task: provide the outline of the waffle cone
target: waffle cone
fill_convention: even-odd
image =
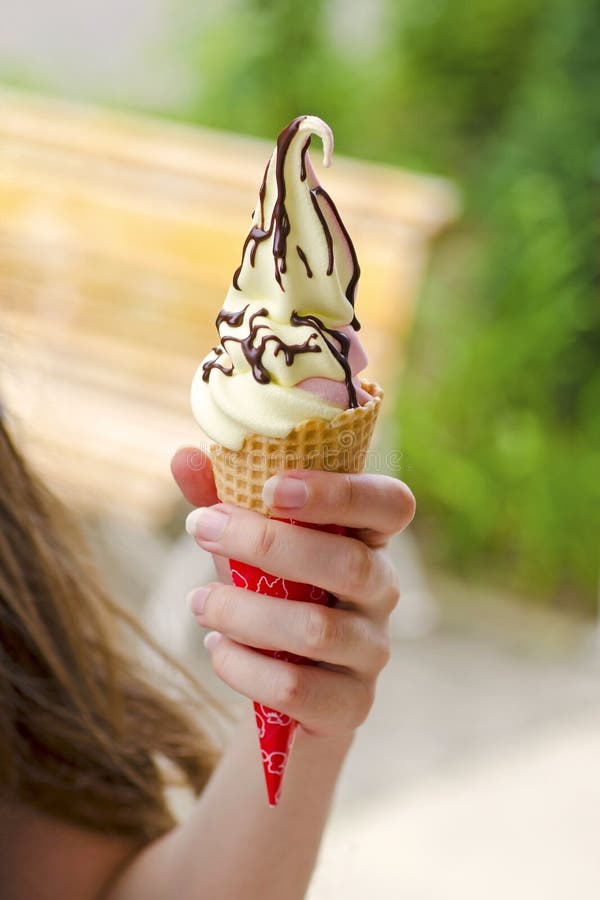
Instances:
[[[361,407],[342,411],[331,420],[311,419],[299,424],[284,438],[275,438],[257,434],[247,435],[241,450],[233,451],[217,444],[211,445],[210,452],[218,497],[222,501],[269,514],[262,501],[262,487],[268,478],[284,469],[312,469],[352,473],[358,473],[364,468],[366,456],[383,396],[381,389],[374,383],[362,381],[361,385],[373,398]]]

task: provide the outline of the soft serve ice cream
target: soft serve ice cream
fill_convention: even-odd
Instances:
[[[199,365],[192,387],[192,409],[197,420],[212,441],[232,450],[240,450],[247,436],[256,433],[281,439],[307,419],[331,420],[343,410],[358,407],[372,398],[361,386],[358,376],[368,362],[355,332],[360,328],[354,312],[354,300],[360,271],[353,244],[330,195],[320,186],[310,160],[309,149],[313,133],[322,139],[325,166],[332,164],[333,136],[330,128],[318,117],[302,116],[292,121],[279,136],[262,181],[250,231],[244,243],[241,260],[217,320],[220,342]]]

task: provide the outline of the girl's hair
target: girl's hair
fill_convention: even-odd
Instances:
[[[165,657],[139,625],[107,597],[94,572],[85,544],[65,510],[28,469],[10,437],[0,414],[0,802],[26,804],[52,816],[95,830],[145,841],[162,834],[175,824],[164,797],[168,770],[198,793],[203,788],[218,758],[216,746],[194,722],[192,700],[189,707],[153,686],[144,674],[140,662],[123,648],[123,631],[131,643],[132,633]],[[205,697],[203,707],[208,714],[216,711]]]

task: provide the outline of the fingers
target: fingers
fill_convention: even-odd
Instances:
[[[275,515],[292,517],[298,520],[318,524],[336,523],[365,532],[371,531],[389,535],[402,531],[413,519],[416,506],[414,496],[406,484],[392,477],[366,474],[356,475],[306,470],[295,470],[274,476],[267,481],[263,490],[263,499]],[[208,506],[218,501],[209,457],[199,448],[183,447],[176,452],[171,462],[172,473],[185,498],[195,506]]]
[[[210,461],[208,457],[202,450],[192,447],[184,447],[177,450],[171,462],[171,471],[176,482],[186,500],[194,506],[207,506],[218,502]]]
[[[206,641],[211,653],[213,669],[218,676],[232,688],[247,697],[299,721],[305,729],[316,734],[327,735],[353,731],[365,720],[373,701],[374,691],[372,682],[366,682],[342,673],[315,667],[299,665],[268,657],[251,648],[242,645],[222,635],[216,640],[212,631]]]
[[[186,527],[200,546],[210,552],[257,566],[266,572],[299,582],[309,582],[372,614],[389,614],[398,600],[396,573],[393,566],[383,551],[370,549],[361,541],[354,538],[308,529],[270,519],[251,511],[238,508],[228,504],[217,504],[216,506],[194,510],[188,517]]]
[[[415,499],[407,485],[397,479],[386,476],[366,474],[356,475],[305,470],[281,473],[267,480],[263,490],[263,499],[276,516],[289,516],[301,521],[320,524],[333,523],[363,530],[368,529],[390,535],[403,530],[411,522],[415,512]]]
[[[171,461],[171,469],[173,476],[185,499],[190,503],[196,506],[206,506],[218,502],[210,461],[207,455],[199,448],[189,447],[182,447],[176,451]],[[224,582],[231,582],[231,576],[227,560],[221,557],[216,556],[213,561],[218,575]]]
[[[199,624],[225,634],[236,642],[256,648],[276,651],[282,650],[317,661],[337,666],[367,677],[376,677],[389,659],[389,647],[386,630],[375,628],[369,620],[353,612],[300,601],[286,602],[232,586],[215,583],[191,593],[190,604]]]

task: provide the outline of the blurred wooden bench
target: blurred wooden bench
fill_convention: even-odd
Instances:
[[[271,143],[61,103],[16,92],[0,91],[0,391],[28,451],[46,478],[84,512],[113,511],[159,524],[168,515],[174,498],[167,466],[174,447],[199,438],[189,410],[189,387],[196,365],[216,340],[214,322],[237,264]],[[337,157],[322,179],[336,201],[355,241],[363,273],[357,302],[367,352],[377,360],[376,376],[388,389],[393,385],[400,351],[431,239],[457,215],[457,196],[452,186],[441,180]],[[319,170],[319,146],[313,156]]]

